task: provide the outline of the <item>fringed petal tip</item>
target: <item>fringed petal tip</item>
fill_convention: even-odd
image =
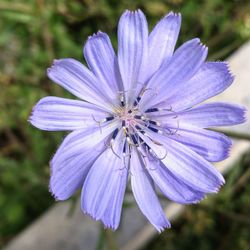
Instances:
[[[220,182],[216,187],[215,186],[213,190],[210,191],[212,192],[208,192],[212,194],[213,192],[215,194],[219,192],[222,187],[225,183],[225,180],[223,176],[221,174],[221,178],[222,177]]]
[[[182,18],[181,13],[176,12],[176,13],[172,11],[170,12],[162,18],[165,19],[163,20],[170,21],[168,20],[173,21],[179,24],[180,26],[181,24]]]
[[[229,157],[233,146],[233,142],[231,138],[227,137],[229,143],[228,146],[225,151],[225,158],[224,159],[228,158]]]
[[[57,191],[52,187],[53,185],[51,182],[51,180],[48,186],[48,189],[52,197],[53,197],[55,201],[65,201],[69,199],[73,194],[70,195],[61,191],[62,192],[58,191]]]
[[[105,229],[111,229],[113,231],[117,230],[117,229],[119,225],[113,225],[109,223],[103,222],[105,221],[101,219],[103,218],[98,217],[91,213],[87,211],[82,207],[81,206],[82,213],[96,221],[101,222],[102,222]]]
[[[30,113],[30,115],[27,120],[29,122],[33,125],[32,122],[34,118],[34,115],[35,111],[41,100],[40,100],[35,104],[37,105],[34,105]]]
[[[144,14],[140,9],[134,10],[128,10],[128,9],[124,11],[120,18],[120,20],[124,18],[129,18],[135,16],[136,16],[140,18],[143,18],[146,22],[146,18]]]
[[[27,122],[28,122],[32,125],[34,126],[32,122],[33,122],[33,108],[32,110],[29,117],[28,116]]]
[[[200,46],[201,52],[202,50],[205,56],[206,57],[208,53],[208,47],[204,44],[201,42],[199,38],[195,38],[197,39],[197,44],[199,48]]]
[[[88,40],[86,41],[92,40],[99,37],[103,37],[103,36],[107,37],[108,35],[100,30],[97,31],[97,32],[89,36],[88,35]]]
[[[96,221],[100,221],[98,220],[102,219],[94,215],[89,212],[82,206],[81,205],[81,209],[82,213],[86,215],[87,216],[88,216]]]
[[[145,20],[143,21],[146,21],[146,18],[144,14],[140,9],[134,10],[128,10],[128,9],[124,11],[120,18],[120,20],[124,18],[128,18],[131,17],[136,16]]]
[[[137,14],[138,13],[144,15],[144,13],[140,10],[142,9],[131,10],[127,9],[122,13],[125,14]]]
[[[216,188],[213,192],[210,193],[212,194],[217,194],[220,190],[224,184],[225,183],[222,184]]]
[[[204,51],[204,52],[208,53],[208,48],[205,44],[201,43],[200,44],[200,45]]]
[[[96,221],[100,221],[102,222],[105,229],[109,229],[113,231],[116,231],[119,226],[120,225],[113,225],[109,223],[104,222],[101,218],[97,217],[94,215],[88,212],[82,208],[82,212],[87,216],[88,216]],[[166,228],[167,229],[171,228],[171,223],[167,220],[166,219],[165,224],[161,225],[162,226],[153,225],[158,232],[159,233],[163,232]]]
[[[30,115],[28,119],[26,120],[34,126],[36,125],[33,125],[34,120],[35,116],[36,110],[39,106],[41,102],[41,101],[43,98],[39,100],[36,104],[37,105],[34,105],[30,113]],[[45,98],[47,98],[46,96]]]
[[[109,229],[113,231],[116,231],[119,226],[120,225],[113,225],[109,223],[105,223],[101,218],[97,217],[94,215],[88,212],[82,207],[81,209],[83,214],[98,222],[102,222],[102,223],[104,227],[104,229]]]
[[[222,174],[219,172],[220,183],[218,185],[215,189],[215,190],[217,193],[224,184],[225,184],[225,180]]]
[[[51,73],[56,69],[58,64],[60,61],[60,59],[54,59],[51,66],[49,68],[48,67],[46,72],[48,77],[50,78],[51,77]]]
[[[187,202],[183,203],[185,202],[181,203],[183,202],[177,202],[180,204],[189,205],[193,204],[197,204],[200,203],[204,198],[205,200],[206,194],[207,193],[201,193],[200,196],[199,196],[195,199],[191,200],[187,200]]]
[[[102,221],[103,224],[105,229],[109,229],[113,231],[116,231],[118,229],[119,225],[115,225],[115,226],[110,224],[106,224],[104,223],[106,222]]]
[[[232,84],[235,78],[235,76],[231,70],[230,67],[229,62],[225,61],[214,61],[216,62],[212,62],[218,65],[216,66],[221,68],[219,69],[226,74],[224,75],[228,75],[227,78],[228,76],[229,87]]]
[[[65,188],[64,190],[62,185],[61,187],[60,185],[59,189],[57,184],[57,188],[55,184],[56,183],[52,183],[52,178],[53,178],[55,177],[52,177],[52,173],[51,176],[49,183],[48,188],[48,189],[51,195],[55,200],[56,201],[64,201],[69,199],[73,194],[68,194],[70,193],[65,192]],[[52,167],[51,168],[52,170]]]
[[[160,233],[161,233],[166,229],[172,228],[171,227],[171,223],[167,220],[166,219],[165,225],[159,226],[161,227],[154,225],[153,225],[160,235]]]
[[[208,47],[204,44],[201,42],[200,38],[194,38],[192,39],[186,43],[191,42],[189,43],[194,43],[194,46],[196,43],[197,47],[201,47],[200,48],[204,53],[206,56],[208,52]]]
[[[35,115],[37,106],[39,103],[39,101],[32,109],[32,110],[28,119],[27,120],[31,125],[35,127],[43,130],[43,127],[42,129],[40,125],[39,127],[39,122],[36,121]]]
[[[248,111],[247,108],[246,108],[242,106],[240,107],[241,109],[242,115],[241,116],[242,118],[240,122],[238,123],[245,123],[246,122],[248,117],[246,116],[248,116],[247,111]]]
[[[164,16],[164,18],[172,16],[175,17],[181,18],[181,13],[177,12],[170,11],[169,13]]]
[[[55,200],[56,201],[63,201],[67,199],[60,198],[58,195],[57,196],[53,190],[51,183],[51,180],[48,187],[48,189],[51,195]]]
[[[234,75],[230,68],[229,62],[227,62],[223,61],[225,62],[220,62],[223,66],[224,64],[224,70],[227,75],[228,73],[228,81],[230,82],[229,85],[231,85],[235,79],[236,76]]]
[[[209,197],[207,195],[206,193],[203,193],[199,199],[195,200],[188,204],[184,204],[187,205],[193,205],[198,204]]]
[[[39,128],[37,129],[41,129],[38,124],[37,124],[33,118],[32,113],[31,115],[27,121],[34,127]]]
[[[75,64],[76,63],[80,65],[81,63],[75,59],[73,58],[61,58],[59,59],[54,59],[52,62],[51,66],[48,68],[47,69],[47,76],[50,77],[50,73],[57,69],[59,68],[57,67],[64,67],[66,62],[69,63]]]
[[[51,66],[48,68],[47,69],[47,74],[49,77],[49,73],[64,59],[54,59],[52,62]]]
[[[226,144],[224,145],[224,149],[220,157],[217,159],[213,161],[210,162],[217,162],[227,159],[230,155],[232,149],[233,143],[232,139],[230,137],[226,136],[223,134],[224,135],[224,139]]]

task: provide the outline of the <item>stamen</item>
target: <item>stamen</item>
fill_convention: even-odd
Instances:
[[[105,120],[107,122],[112,120],[116,117],[112,116],[110,117],[106,117]]]
[[[123,92],[120,92],[120,98],[121,106],[124,107],[125,105],[124,96]]]
[[[130,146],[131,143],[131,140],[129,136],[128,130],[126,127],[125,132],[126,139]]]
[[[141,132],[142,130],[142,128],[137,125],[135,125],[135,128]]]
[[[148,109],[144,112],[146,113],[157,112],[161,110],[157,108],[151,108],[149,109]]]
[[[142,128],[137,125],[135,125],[135,127],[138,131],[144,135],[145,133],[145,132]],[[139,136],[139,138],[140,138],[140,137]]]
[[[138,105],[141,99],[141,96],[139,95],[134,102],[133,107],[134,105],[134,107]]]
[[[111,141],[112,139],[113,141],[116,137],[119,131],[117,127],[113,133]]]
[[[148,144],[144,142],[144,146],[147,153],[148,152],[150,151],[150,148]]]
[[[148,123],[154,125],[159,126],[162,125],[158,122],[152,120],[148,120]]]
[[[141,115],[135,115],[134,117],[135,119],[144,120],[146,119],[145,116]]]
[[[122,128],[125,129],[126,128],[126,124],[125,120],[122,120]]]
[[[138,145],[138,141],[133,133],[131,136],[133,142],[137,147]]]
[[[148,126],[148,130],[149,129],[154,132],[157,133],[158,133],[159,130],[150,126]]]
[[[126,154],[126,144],[127,146],[126,141],[124,141],[123,152],[124,157]]]
[[[113,133],[112,138],[110,141],[110,147],[112,151],[117,157],[121,159],[121,157],[114,151],[113,146],[114,141],[119,131],[119,130],[117,127]]]

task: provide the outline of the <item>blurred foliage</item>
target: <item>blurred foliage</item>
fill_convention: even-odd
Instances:
[[[48,80],[46,76],[46,68],[50,66],[54,58],[72,57],[82,61],[82,45],[89,35],[100,30],[109,33],[116,48],[116,28],[119,17],[124,10],[141,8],[148,17],[150,28],[163,16],[170,10],[182,12],[183,21],[179,43],[193,37],[200,37],[210,48],[210,58],[218,60],[225,58],[250,37],[250,2],[246,0],[211,0],[207,1],[191,0],[127,0],[121,1],[109,0],[0,0],[0,101],[0,225],[0,247],[54,202],[48,191],[49,171],[49,159],[62,139],[62,133],[53,133],[43,132],[31,127],[27,121],[33,105],[43,96],[49,95],[68,96],[66,92]]]
[[[214,195],[203,201],[199,205],[188,206],[181,218],[173,224],[171,230],[166,230],[156,238],[142,250],[173,250],[178,249],[193,250],[250,250],[250,219],[249,215],[250,207],[250,151],[242,157],[242,158],[238,163],[226,177],[227,183],[221,190],[219,194]]]

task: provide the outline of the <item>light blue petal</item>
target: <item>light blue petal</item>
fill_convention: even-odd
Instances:
[[[168,112],[169,114],[164,117],[162,116],[160,117],[160,121],[170,119],[174,116],[177,116],[178,121],[182,124],[183,123],[203,128],[207,128],[221,126],[230,126],[242,123],[246,121],[246,109],[242,106],[234,104],[219,102],[211,103],[202,104],[193,108],[181,112],[173,113]]]
[[[50,190],[56,199],[60,200],[64,200],[69,198],[82,185],[87,174],[91,166],[96,159],[103,151],[106,147],[105,142],[105,138],[110,135],[115,128],[114,126],[109,125],[109,126],[102,128],[102,134],[98,128],[92,129],[78,130],[71,133],[66,137],[54,156],[50,164],[51,166],[51,171]]]
[[[148,31],[147,22],[145,17],[141,10],[131,12],[133,11],[125,11],[121,17],[118,26],[118,62],[122,79],[126,97],[127,103],[131,103],[137,93],[137,88],[141,88],[143,83],[141,78],[143,75],[144,63],[146,62],[148,45]]]
[[[228,65],[223,62],[208,62],[204,63],[197,73],[188,81],[183,83],[182,85],[170,94],[166,96],[166,104],[171,104],[174,111],[181,111],[187,109],[208,99],[222,92],[232,84],[234,78],[229,71]]]
[[[180,124],[176,132],[176,133],[168,135],[168,137],[185,145],[203,157],[207,160],[211,162],[217,162],[226,159],[229,155],[232,144],[232,140],[223,134],[213,131],[192,126],[187,124]],[[167,125],[168,129],[172,126]],[[176,128],[172,129],[175,130]]]
[[[125,192],[128,174],[127,166],[124,166],[124,160],[116,155],[122,155],[121,133],[119,133],[111,150],[110,147],[105,150],[94,163],[89,172],[83,186],[81,200],[81,206],[84,213],[88,214],[92,217],[97,220],[102,220],[105,226],[114,230],[118,227],[120,220],[122,205],[123,200]]]
[[[155,155],[159,158],[169,171],[177,178],[195,190],[206,193],[210,193],[217,192],[221,186],[225,182],[223,176],[207,161],[204,158],[193,151],[186,146],[171,139],[165,136],[157,134],[148,130],[147,133],[153,140],[158,143],[155,143],[146,136],[141,134],[141,136],[153,151]]]
[[[145,168],[145,166],[137,151],[132,149],[131,156],[131,180],[132,190],[136,201],[143,214],[144,214],[153,226],[160,232],[166,228],[170,228],[170,222],[166,218],[161,206],[154,189],[153,185],[152,180]]]
[[[118,91],[122,91],[122,82],[119,70],[117,58],[108,35],[102,32],[97,32],[99,33],[93,35],[89,37],[84,47],[84,55],[90,69],[102,83],[109,93],[111,93],[114,98],[118,96]]]
[[[143,96],[141,105],[145,110],[160,103],[164,101],[168,101],[168,97],[175,91],[182,92],[182,83],[184,83],[194,76],[197,71],[205,60],[207,55],[207,48],[201,44],[199,39],[195,38],[185,43],[177,49],[171,59],[162,65],[158,71],[154,75],[150,80],[147,86],[150,91],[145,92],[145,95]]]
[[[169,199],[178,203],[185,204],[189,204],[196,203],[203,199],[205,195],[204,193],[197,191],[193,189],[177,178],[167,169],[163,163],[158,161],[159,160],[150,160],[152,161],[147,161],[147,169],[150,175],[163,194],[167,196]]]
[[[179,33],[181,24],[181,15],[171,12],[159,21],[153,29],[149,36],[149,51],[147,69],[145,73],[147,75],[147,79],[151,77],[159,68],[163,62],[169,61],[173,53]]]
[[[85,100],[96,105],[107,109],[108,111],[112,111],[112,103],[106,89],[98,81],[94,74],[78,61],[73,59],[68,58],[66,59],[55,60],[51,68],[48,69],[47,74],[50,79],[64,88],[80,99]]]
[[[109,115],[104,111],[92,104],[82,101],[76,100],[72,100],[58,97],[48,96],[40,100],[33,109],[32,113],[29,119],[32,125],[40,129],[45,130],[52,131],[71,130],[82,129],[88,127],[96,127],[98,123],[94,120],[100,121]]]

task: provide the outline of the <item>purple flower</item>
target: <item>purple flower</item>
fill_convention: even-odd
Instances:
[[[51,171],[50,190],[57,200],[66,200],[82,187],[81,205],[83,212],[104,223],[107,228],[118,229],[126,185],[129,178],[135,199],[142,212],[158,231],[171,226],[165,216],[155,192],[156,187],[169,199],[182,204],[198,203],[208,193],[216,193],[224,182],[223,176],[209,163],[220,161],[228,157],[232,141],[224,135],[207,129],[217,126],[225,126],[238,124],[244,122],[244,108],[238,105],[219,102],[196,105],[218,94],[231,85],[233,78],[225,62],[205,62],[207,55],[207,48],[196,38],[186,42],[174,51],[181,24],[181,16],[171,12],[158,23],[149,35],[145,15],[140,10],[135,12],[127,11],[121,16],[118,27],[118,55],[117,58],[107,34],[100,32],[90,37],[84,47],[84,54],[88,67],[73,59],[65,59],[55,60],[53,66],[48,69],[48,78],[66,89],[81,100],[73,100],[56,97],[46,97],[40,100],[34,108],[30,120],[33,125],[42,130],[55,131],[66,130],[73,131],[64,140],[51,161]]]

